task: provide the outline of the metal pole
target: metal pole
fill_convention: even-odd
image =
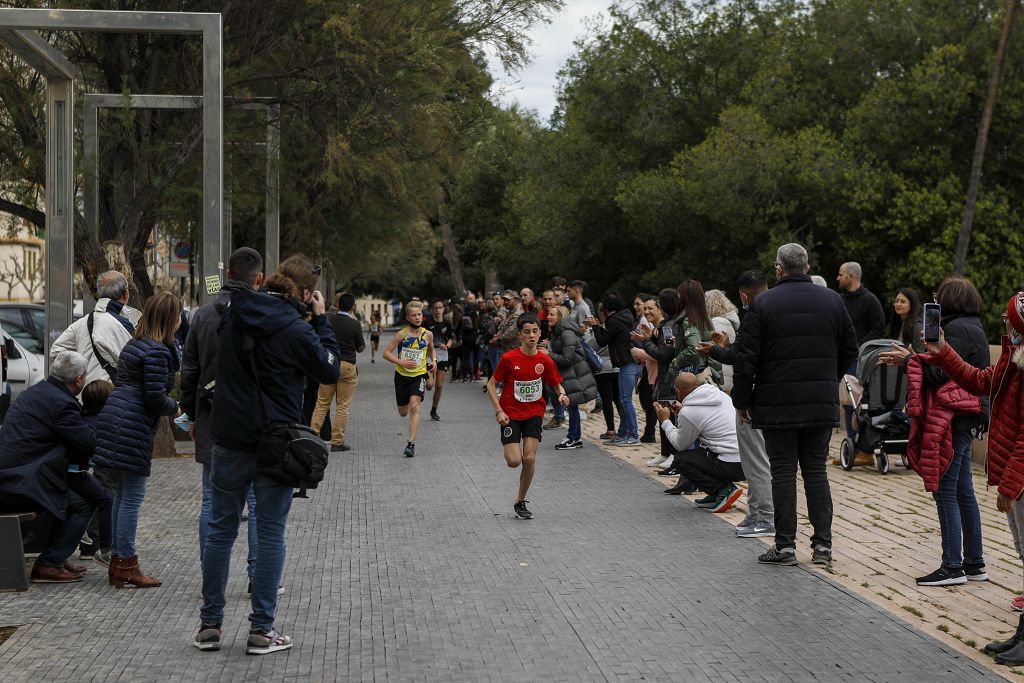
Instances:
[[[204,229],[201,268],[204,277],[203,302],[210,301],[219,290],[222,282],[220,274],[224,267],[219,257],[222,237],[223,185],[223,81],[222,58],[222,31],[221,18],[218,14],[212,26],[203,30],[203,119],[204,151],[203,171],[204,193]]]
[[[46,189],[45,195],[47,267],[46,272],[45,354],[48,368],[49,347],[71,323],[73,291],[73,232],[75,209],[74,178],[74,79],[52,77],[47,79]]]
[[[280,257],[280,206],[279,202],[280,188],[279,178],[280,158],[280,105],[276,104],[268,107],[267,112],[267,166],[266,181],[267,185],[265,255],[264,271],[269,274],[276,270]]]

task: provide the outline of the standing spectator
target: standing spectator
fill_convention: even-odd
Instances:
[[[458,325],[457,332],[462,345],[459,353],[461,381],[476,381],[477,363],[476,352],[478,338],[477,334],[475,310],[471,309],[468,304],[459,311],[459,316],[457,320],[453,317],[452,323]]]
[[[256,475],[257,450],[263,430],[233,416],[266,416],[266,422],[301,423],[304,378],[310,377],[319,384],[337,383],[339,348],[325,315],[326,307],[322,294],[314,289],[318,278],[312,263],[302,255],[288,257],[266,281],[265,292],[235,291],[222,327],[218,359],[218,380],[212,412],[212,507],[209,536],[203,563],[201,624],[193,645],[202,650],[219,650],[231,551],[249,488],[254,485],[257,508],[258,551],[251,596],[252,609],[246,653],[265,654],[291,648],[292,640],[274,629],[278,593],[285,557],[284,535],[292,499],[292,488]],[[242,350],[246,339],[252,340],[252,351]],[[306,323],[307,307],[312,315]]]
[[[740,325],[740,320],[735,305],[731,302],[723,291],[715,289],[705,292],[705,298],[707,306],[707,313],[711,320],[715,333],[725,335],[728,346],[734,342]],[[722,371],[723,381],[722,389],[726,392],[731,392],[733,380],[733,370],[731,365],[723,365]]]
[[[921,337],[923,326],[923,308],[919,296],[916,291],[910,288],[901,288],[897,293],[893,302],[893,314],[889,330],[889,338],[899,340],[903,345],[911,348],[915,352],[920,353],[924,352],[924,343]]]
[[[555,446],[557,450],[582,449],[580,405],[597,398],[597,385],[581,345],[580,328],[563,307],[554,307],[548,311],[548,318],[551,324],[551,338],[546,351],[557,367],[562,377],[562,385],[570,401],[568,409],[569,423],[567,436],[565,440]]]
[[[220,339],[219,325],[235,291],[255,291],[263,282],[263,260],[258,252],[248,247],[242,247],[234,251],[229,259],[226,281],[213,301],[202,306],[194,312],[183,352],[180,385],[181,409],[191,420],[190,434],[195,442],[195,459],[202,467],[202,497],[199,519],[199,548],[201,561],[208,537],[212,494],[211,475],[212,442],[210,434],[210,421],[217,376],[217,355]],[[256,516],[250,508],[248,531],[250,572],[254,565],[257,539],[255,526]]]
[[[828,446],[839,409],[837,382],[858,353],[852,322],[841,298],[831,290],[814,285],[810,279],[807,251],[799,244],[785,244],[776,251],[777,287],[758,295],[749,308],[738,335],[732,400],[742,420],[763,431],[771,467],[776,533],[774,546],[758,558],[759,562],[778,565],[796,565],[796,471],[799,464],[804,483],[809,517],[814,530],[811,540],[815,564],[828,564],[831,560],[832,500],[826,471]]]
[[[973,487],[972,466],[972,441],[988,422],[989,396],[981,395],[981,415],[957,415],[951,419],[952,459],[938,483],[938,489],[933,493],[939,518],[942,544],[941,566],[933,572],[916,580],[921,586],[943,586],[988,580],[983,555],[982,532],[980,513]],[[961,276],[951,276],[942,282],[935,294],[935,301],[941,305],[941,326],[945,343],[969,366],[982,370],[990,365],[989,344],[979,319],[983,307],[980,294],[971,281]],[[923,383],[934,392],[949,381],[949,376],[938,367],[924,368]],[[901,347],[882,355],[884,360],[891,361],[896,357],[906,357],[909,352]]]
[[[520,290],[520,299],[522,307],[524,313],[530,313],[537,314],[540,310],[540,305],[532,289],[525,287]]]
[[[500,347],[493,342],[498,330],[496,319],[496,314],[497,310],[491,299],[484,302],[479,324],[480,328],[480,339],[486,353],[487,367],[488,378],[494,371],[500,357]]]
[[[619,431],[609,437],[610,442],[617,439],[638,438],[639,434],[636,410],[633,404],[633,395],[640,372],[640,366],[632,357],[630,352],[633,344],[630,334],[635,324],[634,316],[619,293],[610,289],[602,299],[601,310],[602,323],[593,326],[593,331],[596,342],[599,346],[606,348],[612,368],[618,372],[598,374],[599,390],[603,384],[607,394],[611,380],[616,382],[613,396],[619,409],[620,421]],[[611,406],[607,405],[609,399],[602,395],[606,421],[611,413]]]
[[[652,382],[653,400],[671,400],[674,395],[674,380],[670,380],[666,383],[664,378],[669,377],[668,368],[674,357],[674,330],[672,321],[678,309],[679,301],[678,291],[672,289],[662,289],[656,298],[645,302],[644,307],[644,318],[653,328],[641,324],[631,334],[631,338],[640,344],[642,348],[635,348],[630,351],[636,361],[654,360],[657,365],[657,373]],[[667,471],[673,463],[673,449],[663,429],[658,428],[661,435],[660,448],[660,458],[653,459],[646,464],[653,466],[663,466]],[[636,441],[625,440],[616,444],[625,446],[634,445]],[[694,488],[689,485],[684,487],[686,493],[691,492]]]
[[[83,355],[88,361],[87,384],[95,380],[116,381],[117,366],[120,353],[132,337],[140,312],[126,305],[129,295],[128,281],[120,271],[111,270],[104,273],[97,278],[97,293],[99,297],[93,312],[73,323],[54,342],[50,350],[51,362],[60,351],[75,351]]]
[[[713,382],[721,386],[722,377],[720,364],[699,353],[698,348],[701,343],[711,341],[714,328],[707,310],[704,290],[697,280],[687,280],[679,285],[677,289],[679,296],[679,305],[678,316],[673,324],[675,339],[675,356],[668,369],[668,376],[664,378],[664,395],[671,396],[673,390],[675,377],[681,372],[690,372],[696,375],[701,382]]]
[[[743,538],[757,538],[775,535],[771,468],[766,449],[764,436],[761,430],[754,428],[736,415],[736,431],[742,466],[748,482],[747,515],[736,527],[737,536]],[[738,288],[742,307],[747,310],[756,297],[768,290],[766,276],[760,270],[750,270],[741,275]],[[716,332],[715,343],[702,345],[701,350],[731,369],[735,364],[735,345],[729,345],[728,337]]]
[[[858,348],[865,343],[881,338],[884,334],[884,313],[880,302],[875,295],[862,285],[862,268],[857,262],[848,262],[841,265],[837,279],[841,295],[853,323]],[[846,433],[848,437],[855,440],[856,436],[852,423],[853,407],[848,405],[844,407]],[[857,375],[857,358],[854,358],[844,374]]]
[[[519,346],[519,333],[516,324],[517,318],[523,313],[519,305],[518,295],[506,291],[502,296],[502,300],[506,315],[498,327],[495,341],[503,354]]]
[[[569,286],[568,291],[568,295],[573,304],[570,316],[577,324],[578,326],[582,326],[585,320],[592,317],[592,310],[590,304],[584,298],[586,287],[586,283],[581,280],[574,280]]]
[[[541,341],[549,339],[549,326],[547,320],[547,311],[553,306],[557,305],[555,302],[555,296],[553,290],[549,289],[542,292],[542,299],[540,309],[538,313],[538,318],[540,322]]]
[[[72,451],[90,453],[95,445],[94,430],[83,417],[81,405],[76,398],[84,388],[88,363],[83,355],[73,351],[61,351],[52,359],[48,379],[27,389],[9,409],[0,437],[0,512],[40,511],[48,513],[55,518],[45,550],[38,557],[31,572],[31,581],[39,583],[79,582],[86,571],[84,567],[68,562],[95,511],[95,506],[68,488],[66,455]]]
[[[362,327],[353,315],[356,303],[355,296],[347,292],[339,297],[338,313],[328,317],[340,350],[339,363],[339,378],[334,384],[321,384],[311,426],[315,431],[319,432],[329,409],[332,400],[336,400],[336,411],[332,429],[331,452],[339,452],[352,450],[346,442],[346,431],[348,419],[358,380],[358,373],[356,367],[357,355],[365,350],[365,343],[362,333]]]
[[[150,474],[154,438],[160,416],[173,416],[179,412],[178,403],[168,395],[174,388],[179,362],[174,336],[180,323],[181,304],[177,296],[169,292],[161,292],[147,300],[133,338],[122,351],[118,366],[118,382],[100,414],[97,424],[96,463],[117,471],[118,487],[113,506],[112,519],[114,539],[110,569],[110,584],[122,589],[126,582],[139,587],[160,587],[161,581],[144,575],[139,564],[136,549],[136,536],[141,508]]]
[[[640,438],[640,443],[655,443],[658,424],[654,408],[653,387],[656,377],[651,376],[652,371],[656,372],[657,362],[644,363],[639,363],[640,373],[636,386],[637,396],[645,417],[644,431]],[[646,293],[640,293],[634,298],[633,307],[635,329],[638,333],[641,327],[653,327],[644,317],[644,303],[655,299],[654,295]],[[631,339],[635,347],[639,343]]]

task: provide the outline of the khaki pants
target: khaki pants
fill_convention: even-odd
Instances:
[[[326,384],[320,385],[317,402],[311,421],[311,427],[319,434],[332,400],[336,395],[337,403],[336,412],[332,427],[332,436],[331,441],[333,445],[344,445],[346,427],[352,402],[358,379],[356,366],[352,363],[341,361],[339,379],[335,384]]]

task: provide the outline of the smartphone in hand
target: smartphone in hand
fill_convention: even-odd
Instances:
[[[941,314],[941,306],[936,303],[924,303],[923,326],[924,341],[927,343],[939,343],[941,336],[941,330],[940,326]]]

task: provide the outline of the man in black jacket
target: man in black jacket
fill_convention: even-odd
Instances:
[[[239,291],[255,291],[263,282],[263,262],[259,252],[247,247],[241,247],[232,254],[228,262],[227,279],[214,300],[198,308],[192,316],[182,355],[180,382],[181,408],[191,419],[190,434],[195,442],[195,460],[202,465],[202,498],[199,520],[200,560],[204,550],[208,534],[211,494],[211,462],[212,442],[210,436],[210,419],[217,374],[217,353],[220,339],[219,330],[224,312],[227,308],[233,293]],[[251,573],[255,560],[256,541],[255,516],[250,508],[248,535],[249,539],[249,568]]]
[[[266,292],[254,292],[243,289],[233,292],[221,326],[217,362],[217,381],[211,416],[212,456],[212,494],[209,533],[203,557],[203,603],[200,614],[201,624],[193,645],[202,650],[219,650],[231,551],[249,488],[255,489],[258,545],[251,595],[251,626],[246,650],[247,654],[266,654],[290,648],[293,641],[274,629],[279,584],[285,559],[285,529],[292,499],[292,487],[257,475],[256,460],[264,425],[275,423],[301,424],[303,394],[306,377],[322,385],[338,381],[338,346],[325,314],[326,307],[322,294],[315,290],[319,269],[303,256],[291,256],[265,281]]]
[[[68,455],[72,452],[91,454],[95,447],[94,428],[85,421],[77,397],[85,386],[88,363],[84,356],[74,351],[61,351],[52,359],[49,378],[27,389],[12,406],[6,418],[0,437],[0,510],[10,512],[41,511],[56,517],[45,551],[39,555],[31,574],[33,582],[56,583],[79,581],[85,573],[85,567],[67,564],[95,511],[95,506],[68,488]]]
[[[353,314],[356,304],[356,298],[350,292],[340,295],[338,306],[338,313],[328,316],[340,350],[339,378],[335,384],[320,384],[316,407],[311,420],[311,427],[319,434],[333,399],[337,401],[335,417],[333,421],[331,440],[331,451],[347,451],[351,449],[346,443],[345,433],[351,406],[358,380],[358,375],[356,367],[357,355],[365,350],[362,326]]]
[[[736,360],[732,398],[741,419],[762,430],[772,471],[772,486],[776,532],[775,546],[758,558],[763,564],[796,565],[795,547],[796,525],[796,472],[798,463],[804,480],[809,518],[815,531],[811,539],[815,564],[828,564],[831,560],[832,501],[827,476],[827,454],[831,433],[838,421],[838,380],[858,353],[851,319],[840,297],[831,290],[814,285],[810,280],[807,252],[800,244],[786,244],[778,249],[776,259],[778,286],[757,296],[744,319],[736,343]]]
[[[837,282],[855,331],[858,348],[866,342],[884,337],[885,318],[882,306],[877,297],[862,284],[862,268],[857,262],[846,262],[840,266]]]

